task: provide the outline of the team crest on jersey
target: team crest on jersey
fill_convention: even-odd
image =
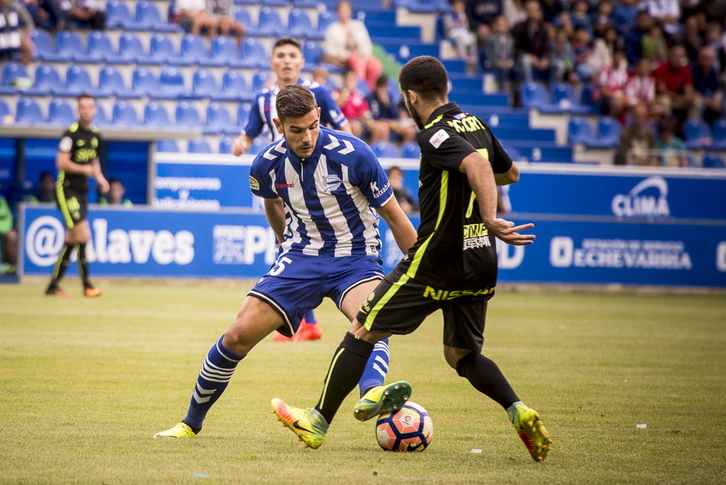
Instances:
[[[250,186],[251,190],[257,191],[260,187],[259,182],[252,176],[249,177]]]
[[[450,137],[450,136],[444,129],[440,129],[430,137],[429,141],[435,148],[439,148],[444,141]]]
[[[340,187],[343,182],[337,174],[330,174],[323,177],[324,189],[324,193],[331,193]]]

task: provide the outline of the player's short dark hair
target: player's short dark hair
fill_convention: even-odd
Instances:
[[[78,94],[77,101],[79,102],[83,99],[92,99],[95,103],[96,101],[96,100],[95,96],[92,95],[87,93],[83,93],[79,95]]]
[[[295,47],[302,52],[302,48],[300,42],[295,39],[291,37],[281,37],[275,42],[273,46],[273,50],[277,48],[278,47],[285,45],[291,45]]]
[[[290,118],[298,118],[306,115],[318,107],[317,102],[312,92],[306,87],[300,84],[294,83],[281,89],[277,95],[276,104],[277,114],[280,121]]]
[[[436,58],[429,56],[419,56],[407,62],[400,71],[399,77],[399,81],[401,88],[404,92],[410,90],[414,91],[425,100],[445,99],[448,91],[448,76],[444,65]]]

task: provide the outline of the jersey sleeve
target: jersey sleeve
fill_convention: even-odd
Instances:
[[[315,95],[318,105],[321,109],[321,118],[323,125],[329,125],[337,130],[348,123],[348,121],[343,114],[341,110],[334,101],[330,93],[325,89],[321,87],[315,89]]]
[[[66,130],[63,134],[59,142],[58,149],[59,152],[70,153],[73,147],[74,142],[70,131]]]
[[[371,207],[378,208],[386,204],[393,196],[393,192],[386,174],[372,150],[366,144],[360,143],[356,145],[356,151],[359,151],[357,162],[354,167],[351,174],[351,182],[358,187],[369,203]]]
[[[272,182],[269,173],[265,172],[264,167],[264,159],[261,154],[256,157],[250,168],[249,182],[251,192],[255,195],[267,199],[276,199],[280,196],[272,189]]]
[[[492,165],[493,172],[496,174],[506,173],[514,163],[508,153],[504,149],[499,141],[493,134],[489,128],[489,132],[491,136],[493,148],[493,153],[490,155],[489,160]]]
[[[260,111],[261,101],[261,96],[258,95],[250,111],[248,120],[243,130],[243,133],[251,138],[255,138],[260,135],[264,127],[264,120]]]
[[[446,170],[454,171],[458,170],[462,161],[470,154],[477,151],[470,143],[456,133],[452,128],[442,125],[437,125],[421,133],[419,137],[419,143],[422,157],[429,161],[433,166]]]

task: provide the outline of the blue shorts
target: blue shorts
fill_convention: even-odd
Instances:
[[[384,275],[380,259],[372,256],[352,256],[340,257],[310,256],[299,253],[288,252],[279,255],[275,263],[265,276],[258,281],[248,294],[266,302],[282,316],[284,323],[277,331],[291,338],[296,332],[303,317],[306,312],[317,307],[325,296],[333,300],[339,309],[344,298],[350,290],[363,283],[381,280]]]

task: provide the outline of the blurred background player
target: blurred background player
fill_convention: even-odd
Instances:
[[[418,202],[411,192],[404,184],[404,174],[400,167],[396,166],[392,166],[387,170],[387,175],[395,196],[403,211],[407,214],[420,211],[419,210]]]
[[[257,94],[249,119],[241,135],[233,141],[232,151],[235,156],[240,156],[249,150],[255,138],[261,134],[267,126],[272,142],[281,138],[272,119],[277,118],[276,107],[276,99],[279,91],[287,85],[296,83],[304,85],[311,90],[321,110],[321,123],[346,132],[352,133],[348,122],[334,101],[329,91],[324,87],[316,83],[303,79],[300,75],[305,62],[299,42],[289,37],[284,37],[277,40],[273,48],[270,65],[276,76],[277,82],[272,87]],[[321,338],[322,332],[317,324],[316,318],[312,310],[306,314],[298,332],[293,338],[286,338],[280,334],[276,334],[274,339],[278,341],[293,340],[301,341],[306,340],[313,340]]]
[[[56,161],[59,173],[56,188],[57,203],[66,226],[65,243],[54,266],[51,281],[46,291],[46,295],[69,296],[60,288],[59,284],[69,263],[72,252],[77,246],[78,252],[77,257],[80,276],[84,287],[84,295],[88,297],[96,297],[102,294],[101,290],[93,286],[90,282],[86,257],[86,244],[90,237],[90,229],[87,217],[87,196],[90,176],[95,179],[101,192],[107,192],[110,186],[102,173],[99,158],[99,151],[102,140],[99,130],[92,125],[97,109],[95,97],[81,94],[78,99],[78,121],[72,124],[60,140]]]
[[[132,201],[128,199],[124,199],[126,188],[120,179],[116,178],[112,178],[108,180],[109,186],[109,192],[99,199],[99,205],[107,205],[128,207],[132,207],[133,205]]]

